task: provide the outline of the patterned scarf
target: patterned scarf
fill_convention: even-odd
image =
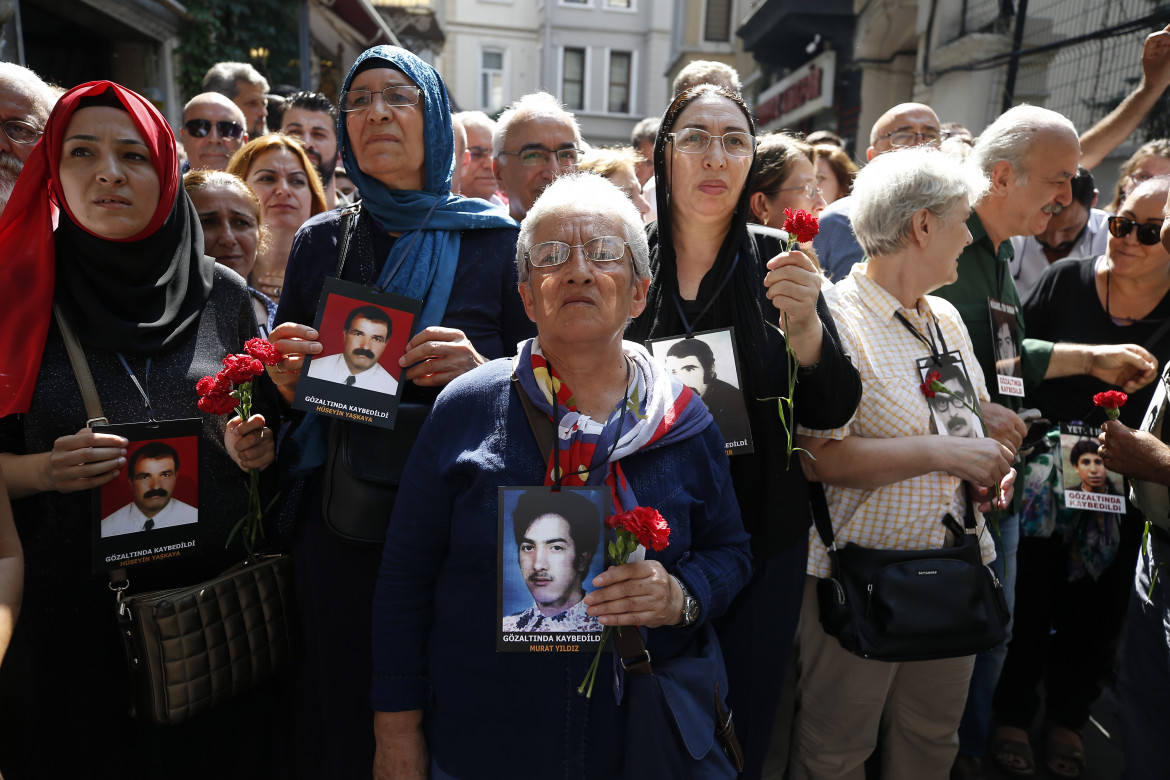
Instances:
[[[641,346],[631,342],[623,342],[623,351],[630,367],[625,399],[602,423],[578,411],[574,395],[542,353],[538,339],[533,338],[522,344],[512,364],[521,387],[537,409],[556,422],[556,444],[546,469],[545,485],[559,484],[569,487],[609,485],[615,512],[635,508],[638,502],[622,470],[620,460],[626,455],[683,441],[704,431],[712,421],[711,415],[696,394],[664,370]]]

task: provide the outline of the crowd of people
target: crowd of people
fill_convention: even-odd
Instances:
[[[628,146],[595,148],[557,98],[542,91],[519,98],[498,117],[453,109],[440,73],[407,50],[378,45],[352,62],[334,101],[315,91],[273,96],[265,77],[242,62],[214,65],[174,131],[150,101],[110,80],[57,89],[20,65],[0,64],[0,332],[0,529],[0,771],[7,777],[431,778],[640,776],[639,664],[666,670],[703,658],[717,687],[695,713],[709,728],[705,751],[680,734],[674,747],[722,778],[983,778],[989,761],[1012,777],[1082,777],[1089,710],[1118,668],[1127,779],[1163,777],[1170,766],[1170,582],[1157,576],[1170,542],[1170,439],[1162,432],[1170,371],[1170,139],[1150,140],[1122,165],[1111,203],[1101,210],[1092,170],[1131,134],[1170,84],[1170,27],[1145,39],[1141,82],[1119,108],[1083,133],[1058,112],[1021,104],[974,133],[916,102],[893,105],[874,122],[860,169],[834,133],[760,132],[733,68],[700,60],[681,70],[662,115],[637,122]],[[228,536],[248,505],[248,472],[272,506],[264,546],[290,554],[298,622],[293,668],[177,726],[159,726],[131,712],[129,670],[114,619],[113,580],[94,563],[103,540],[190,525],[198,553],[129,568],[134,592],[206,581],[240,559]],[[964,518],[1013,615],[1002,645],[931,660],[883,661],[851,652],[825,621],[822,584],[836,572],[836,546],[920,551],[957,545],[955,518]],[[281,355],[255,382],[249,418],[201,412],[194,385],[258,335]],[[392,402],[392,426],[305,410],[305,385],[315,381]],[[600,518],[644,507],[658,511],[670,541],[618,559]],[[123,424],[191,422],[197,447],[139,446]],[[623,625],[644,644],[645,659],[593,663],[592,650]],[[798,210],[820,219],[816,238],[786,234],[786,216]],[[732,711],[741,754],[711,741],[724,711]],[[1130,394],[1118,420],[1092,405],[1106,389]],[[827,549],[812,520],[822,494],[837,543]],[[367,296],[331,314],[334,289]],[[410,301],[409,333],[385,300]],[[116,513],[101,508],[110,485],[127,497]],[[77,373],[77,344],[93,378]]]

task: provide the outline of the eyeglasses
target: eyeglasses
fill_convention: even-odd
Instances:
[[[500,155],[518,156],[521,166],[547,166],[551,158],[555,156],[558,166],[563,168],[576,166],[582,151],[575,148],[560,149],[553,151],[540,148],[531,148],[518,151],[501,151]]]
[[[213,126],[221,138],[239,138],[242,134],[244,129],[240,124],[226,120],[222,120],[213,122],[205,119],[193,119],[185,122],[184,127],[189,135],[195,138],[202,138],[208,136]]]
[[[668,134],[676,150],[689,154],[696,154],[705,152],[713,139],[720,139],[726,153],[731,156],[744,157],[751,157],[755,152],[756,138],[747,132],[729,132],[717,137],[704,130],[696,128],[686,128],[677,132]]]
[[[958,412],[964,411],[966,400],[961,396],[952,396],[948,394],[938,393],[931,400],[932,404],[941,413],[945,413],[952,409]]]
[[[778,187],[777,192],[791,191],[803,191],[810,200],[815,198],[816,195],[822,193],[822,189],[813,182],[811,182],[797,187],[779,188]]]
[[[888,139],[891,147],[900,148],[912,147],[916,145],[937,146],[940,142],[939,132],[931,130],[919,132],[903,130],[899,130],[878,137],[877,140]]]
[[[472,160],[481,160],[490,155],[490,149],[479,146],[472,146],[467,149]]]
[[[542,268],[554,267],[566,263],[573,248],[581,248],[586,259],[596,265],[620,261],[624,257],[628,244],[624,239],[614,236],[600,236],[579,245],[570,245],[564,242],[556,241],[543,242],[533,246],[525,253],[525,257],[531,266]]]
[[[1136,227],[1136,238],[1143,245],[1152,246],[1160,242],[1161,224],[1146,223],[1140,224],[1124,216],[1113,216],[1108,218],[1108,229],[1110,234],[1117,238],[1125,238]]]
[[[397,107],[416,105],[420,100],[421,88],[409,85],[393,85],[379,91],[386,106]],[[372,104],[372,96],[377,93],[367,90],[348,90],[341,95],[340,108],[342,112],[352,112],[365,110],[370,108]]]
[[[34,144],[44,133],[32,125],[20,120],[9,120],[0,124],[4,133],[12,142],[24,145]]]

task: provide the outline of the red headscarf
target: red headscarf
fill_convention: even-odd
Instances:
[[[109,81],[93,81],[71,89],[61,97],[49,117],[45,131],[28,158],[0,220],[0,289],[4,298],[0,310],[0,416],[28,410],[38,374],[52,310],[57,271],[54,230],[59,219],[71,221],[78,235],[90,234],[95,241],[130,244],[154,235],[173,214],[181,184],[174,134],[160,112],[142,96]],[[108,239],[86,230],[73,219],[61,187],[58,171],[65,132],[71,117],[85,102],[93,106],[95,99],[112,106],[120,104],[129,114],[148,148],[160,185],[159,203],[149,224],[137,235],[118,240]]]

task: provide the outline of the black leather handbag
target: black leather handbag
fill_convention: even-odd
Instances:
[[[1001,584],[990,567],[983,564],[969,496],[963,527],[948,513],[942,521],[957,539],[954,547],[923,550],[892,550],[868,548],[849,542],[837,549],[822,484],[810,482],[810,495],[815,526],[829,553],[831,575],[817,582],[819,617],[825,632],[836,638],[844,649],[861,657],[890,662],[931,660],[966,656],[998,646],[1005,638],[1009,615]]]

